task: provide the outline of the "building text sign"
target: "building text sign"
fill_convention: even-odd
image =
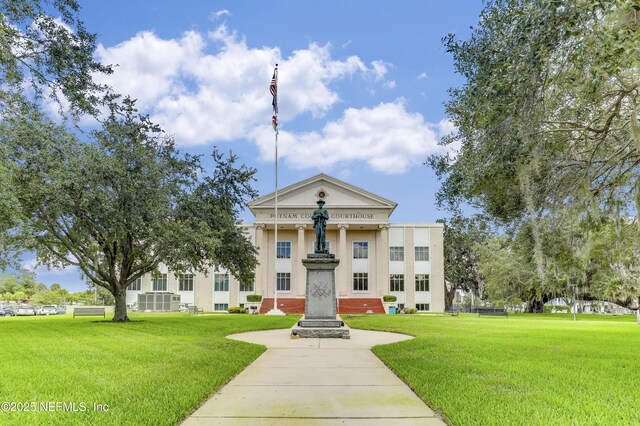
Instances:
[[[331,213],[330,211],[330,220],[357,220],[376,219],[376,215],[374,213],[360,212],[341,212]],[[311,220],[311,212],[307,213],[290,212],[286,212],[282,213],[278,213],[278,219],[298,219]],[[270,213],[269,218],[273,219],[275,215],[274,213]]]

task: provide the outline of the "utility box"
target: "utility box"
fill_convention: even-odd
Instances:
[[[142,293],[138,295],[138,310],[142,312],[178,312],[180,308],[180,296],[173,293],[165,292],[150,292],[146,293]]]

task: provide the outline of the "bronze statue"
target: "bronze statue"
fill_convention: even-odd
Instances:
[[[326,246],[326,224],[329,219],[329,215],[327,210],[323,208],[325,202],[322,200],[317,200],[318,207],[313,213],[311,217],[314,222],[314,226],[316,235],[315,249],[315,253],[320,253],[324,254],[328,253]]]

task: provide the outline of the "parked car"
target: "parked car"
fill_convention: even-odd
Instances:
[[[5,316],[7,315],[3,308],[1,306],[0,308],[0,316]]]
[[[54,305],[43,305],[38,311],[38,315],[56,315],[57,313],[56,306]]]
[[[15,316],[15,307],[11,305],[6,305],[2,307],[5,313],[5,316]]]
[[[65,314],[66,314],[66,307],[62,306],[58,306],[57,308],[56,306],[56,313],[60,315]]]
[[[20,305],[17,309],[15,315],[18,316],[33,316],[35,315],[35,311],[33,307],[29,305]]]

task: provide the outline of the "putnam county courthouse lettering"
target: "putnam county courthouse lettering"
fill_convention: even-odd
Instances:
[[[274,307],[274,290],[277,285],[277,307],[286,313],[304,313],[306,271],[301,261],[314,251],[315,233],[311,216],[319,199],[324,200],[329,214],[326,231],[327,250],[341,261],[335,272],[338,313],[385,313],[382,295],[395,295],[397,308],[414,307],[419,311],[444,312],[444,280],[443,225],[433,223],[391,223],[388,219],[398,204],[387,199],[324,174],[320,174],[278,190],[278,242],[274,241],[274,222],[275,193],[267,195],[248,203],[248,207],[255,217],[255,222],[241,224],[257,250],[259,265],[256,270],[254,283],[240,283],[224,269],[211,270],[209,274],[175,274],[161,266],[158,273],[147,275],[131,285],[127,292],[127,302],[133,304],[141,293],[168,292],[180,295],[181,303],[195,305],[207,311],[226,311],[229,306],[246,306],[249,293],[263,295],[260,312],[265,313]]]

